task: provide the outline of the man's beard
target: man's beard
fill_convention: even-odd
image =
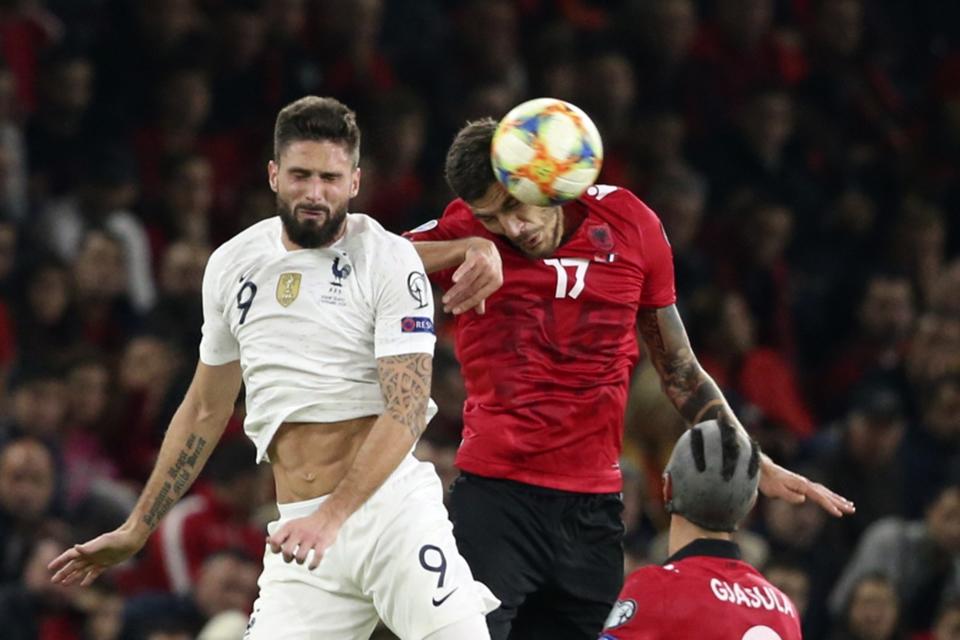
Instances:
[[[325,206],[311,207],[300,205],[293,209],[277,195],[277,210],[282,222],[288,238],[294,243],[303,248],[314,248],[324,246],[332,242],[338,234],[345,219],[347,211],[347,203],[334,211]],[[302,221],[297,218],[296,210],[321,211],[327,215],[322,222],[308,218]]]

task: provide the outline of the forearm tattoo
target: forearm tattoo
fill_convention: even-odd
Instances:
[[[662,309],[642,310],[638,316],[638,328],[648,349],[652,363],[660,375],[663,390],[683,417],[692,425],[705,420],[714,419],[729,411],[721,392],[715,383],[703,370],[697,361],[690,346],[681,320],[674,306]]]
[[[207,442],[203,437],[191,434],[188,438],[184,449],[179,453],[176,461],[165,473],[166,480],[142,520],[151,529],[155,527],[191,484],[198,470],[198,460],[206,448]]]
[[[385,399],[387,414],[394,420],[405,426],[414,438],[420,437],[426,425],[426,414],[430,391],[432,368],[432,355],[420,353],[386,357],[378,359],[378,368],[381,390]]]

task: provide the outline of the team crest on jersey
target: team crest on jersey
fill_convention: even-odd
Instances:
[[[605,252],[611,251],[614,247],[614,240],[609,226],[605,223],[594,224],[588,227],[588,237],[592,245],[599,250]]]
[[[604,629],[611,629],[625,624],[633,618],[637,610],[637,604],[635,600],[631,599],[625,600],[618,600],[614,606],[605,623]]]
[[[352,267],[348,264],[344,264],[341,268],[340,263],[340,258],[339,256],[333,260],[332,272],[334,280],[329,283],[334,286],[341,287],[342,285],[342,281],[348,277],[352,272]]]
[[[276,292],[276,299],[282,306],[287,307],[295,301],[299,294],[301,279],[301,273],[287,272],[281,274],[278,281]]]

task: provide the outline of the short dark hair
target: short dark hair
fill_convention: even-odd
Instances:
[[[355,166],[359,163],[360,132],[354,111],[334,98],[313,96],[305,96],[285,106],[278,114],[274,131],[274,160],[278,161],[285,147],[295,141],[328,141],[344,145],[351,155]]]
[[[446,181],[454,193],[467,202],[473,202],[483,197],[495,180],[490,158],[491,146],[497,122],[490,117],[470,122],[458,132],[447,153],[445,168]]]

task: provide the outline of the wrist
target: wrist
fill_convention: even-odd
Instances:
[[[334,492],[321,505],[315,513],[323,520],[327,522],[335,522],[338,526],[344,523],[357,508],[351,505],[351,501],[341,494]]]
[[[144,523],[141,518],[130,518],[119,527],[119,531],[132,538],[142,547],[146,543],[153,531],[153,528]]]
[[[465,239],[464,250],[464,254],[463,258],[465,259],[470,250],[483,251],[493,246],[493,242],[485,238],[477,236],[472,236]]]

